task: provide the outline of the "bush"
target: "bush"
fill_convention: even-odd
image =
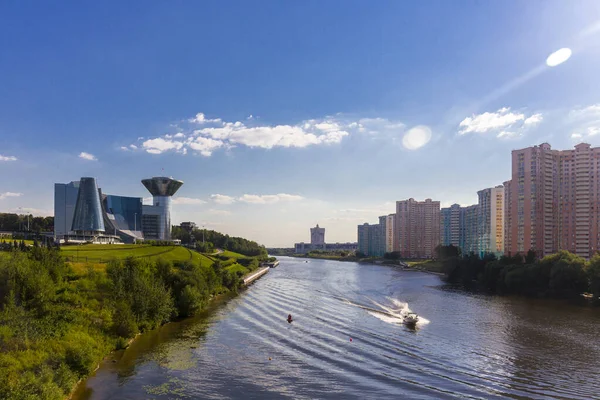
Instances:
[[[113,323],[112,330],[116,335],[120,337],[129,338],[135,336],[138,332],[138,326],[134,316],[129,305],[125,301],[121,301],[117,303],[113,316]]]
[[[203,307],[204,303],[204,299],[202,295],[198,289],[189,285],[186,285],[178,298],[177,307],[180,316],[184,317],[193,316],[197,310]]]
[[[71,335],[69,339],[65,354],[65,361],[69,368],[80,378],[85,376],[92,372],[98,360],[98,355],[94,344],[94,340],[86,334],[82,332],[78,332]]]

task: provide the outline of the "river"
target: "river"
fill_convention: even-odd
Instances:
[[[116,353],[107,359],[96,373],[77,389],[74,399],[281,399],[484,398],[547,398],[600,399],[600,310],[553,301],[478,295],[448,289],[436,275],[381,266],[322,260],[306,260],[280,257],[281,264],[235,298],[219,300],[200,316],[170,324],[141,336],[126,351]],[[421,319],[415,330],[397,323],[408,310],[418,313]],[[294,322],[286,323],[287,314],[292,314]]]

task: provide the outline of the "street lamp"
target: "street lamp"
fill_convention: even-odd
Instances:
[[[137,238],[136,234],[137,230],[137,213],[134,213],[134,244],[136,244],[136,240]]]

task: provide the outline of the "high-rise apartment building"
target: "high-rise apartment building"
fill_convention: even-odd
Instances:
[[[446,245],[452,245],[460,248],[463,255],[464,254],[474,253],[483,256],[484,253],[480,246],[482,234],[481,213],[481,205],[479,204],[463,207],[455,203],[451,207],[441,209],[441,244]]]
[[[396,233],[394,250],[400,251],[401,255],[408,258],[430,258],[435,256],[435,249],[440,243],[440,202],[427,199],[423,202],[419,202],[412,199],[396,202],[396,225],[395,229]]]
[[[505,183],[505,254],[525,253],[531,248],[541,257],[564,249],[586,258],[591,257],[600,247],[600,240],[598,226],[600,215],[598,208],[600,200],[600,148],[593,148],[588,144],[582,143],[577,145],[574,150],[552,150],[549,144],[545,143],[540,145],[512,151],[512,179]]]
[[[504,187],[500,185],[493,188],[489,188],[478,191],[478,202],[479,210],[478,222],[477,247],[478,252],[482,255],[490,253],[494,253],[498,256],[504,253]]]
[[[370,224],[366,223],[358,226],[358,251],[368,256],[375,257],[380,257],[384,255],[385,243],[385,236],[382,236],[382,230],[380,224]]]
[[[461,213],[461,206],[458,204],[454,204],[449,207],[440,209],[440,225],[441,223],[440,241],[442,245],[447,246],[452,245],[456,247],[461,247],[461,228],[462,224]]]
[[[385,253],[393,252],[394,250],[395,223],[395,214],[391,214],[385,217]]]
[[[461,207],[461,217],[460,215],[461,222],[460,247],[463,254],[475,253],[481,255],[478,246],[479,224],[479,205],[472,205],[465,207]]]

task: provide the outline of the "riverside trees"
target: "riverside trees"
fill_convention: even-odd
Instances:
[[[174,264],[160,260],[154,262],[135,259],[113,260],[106,266],[79,266],[75,268],[65,263],[57,249],[32,248],[25,252],[17,249],[0,255],[0,399],[65,399],[79,379],[88,375],[109,350],[125,347],[127,339],[179,316],[190,316],[205,306],[211,295],[230,290],[237,290],[239,279],[218,266],[202,266],[189,262]]]
[[[589,291],[593,292],[596,299],[600,294],[600,255],[596,255],[588,262],[584,259],[566,251],[562,251],[545,257],[537,261],[534,253],[530,251],[525,257],[519,254],[511,257],[503,255],[499,260],[492,254],[486,255],[482,258],[473,253],[461,256],[455,254],[442,259],[444,272],[448,281],[461,284],[466,288],[479,288],[496,294],[514,294],[530,296],[561,298],[571,298],[580,296],[582,292]]]

